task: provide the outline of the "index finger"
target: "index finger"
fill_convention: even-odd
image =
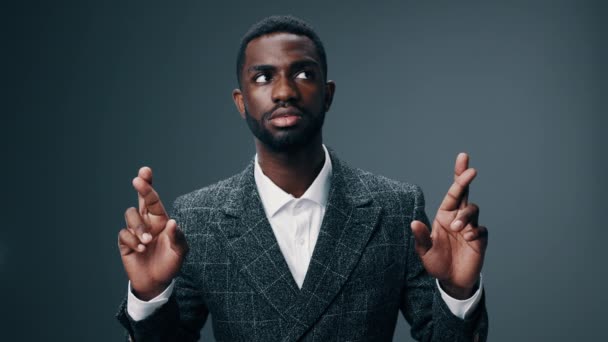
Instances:
[[[133,178],[133,185],[137,192],[139,197],[143,200],[143,205],[148,213],[153,215],[160,216],[168,217],[163,205],[157,193],[153,188],[150,183],[140,177]]]
[[[138,177],[142,178],[143,180],[147,182],[151,185],[152,183],[152,171],[150,167],[144,166],[139,169],[138,173]],[[138,193],[138,197],[139,211],[141,215],[145,215],[146,211],[144,198]]]
[[[468,167],[469,161],[469,157],[467,153],[462,152],[458,154],[455,163],[454,171],[455,175],[454,174],[454,179],[462,174]]]
[[[144,166],[140,168],[138,172],[138,176],[146,181],[151,185],[152,183],[152,171],[150,167]]]
[[[468,187],[476,175],[476,169],[470,168],[464,171],[458,176],[456,177],[454,182],[448,191],[441,204],[439,209],[444,210],[455,210],[462,206],[462,203],[468,191]]]
[[[457,177],[461,175],[464,171],[468,169],[469,161],[469,154],[462,152],[457,155],[455,163],[454,172],[454,180],[456,181]],[[469,192],[467,188],[462,196],[460,203],[460,210],[466,207],[468,203],[468,196]]]

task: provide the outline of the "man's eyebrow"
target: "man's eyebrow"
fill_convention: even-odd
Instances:
[[[305,59],[307,60],[300,60],[295,62],[291,64],[290,69],[301,69],[305,67],[320,67],[319,63],[317,61],[309,59]]]
[[[316,67],[320,67],[320,65],[317,61],[310,59],[304,60],[299,60],[292,63],[289,68],[292,70],[302,69],[302,68],[311,66]],[[272,65],[263,64],[259,65],[253,65],[246,70],[251,73],[262,72],[272,72],[277,70],[277,67]]]
[[[276,67],[271,65],[254,65],[248,68],[248,72],[253,73],[263,71],[272,71],[276,70]]]

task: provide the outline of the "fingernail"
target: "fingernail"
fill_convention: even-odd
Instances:
[[[145,234],[142,234],[142,238],[143,242],[147,243],[147,242],[151,241],[152,237],[151,234],[147,233],[143,233]]]
[[[139,244],[137,247],[138,251],[140,251],[140,252],[145,250],[145,246],[143,244]]]
[[[453,230],[457,230],[461,228],[463,224],[462,221],[458,220],[456,221],[454,221],[451,225],[451,229]]]

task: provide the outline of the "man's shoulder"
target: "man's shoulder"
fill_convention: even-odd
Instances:
[[[351,167],[351,172],[364,186],[371,195],[390,192],[401,195],[416,197],[422,197],[422,190],[420,186],[416,184],[389,178],[385,176],[373,173],[359,168]]]
[[[424,208],[425,204],[424,196],[421,187],[416,184],[408,182],[393,179],[358,168],[352,168],[344,174],[349,176],[345,185],[350,188],[349,192],[356,197],[372,197],[374,205],[382,207],[385,213],[389,215],[401,215],[409,213],[413,213],[420,208]],[[352,189],[357,189],[357,192],[367,192],[355,194]],[[363,184],[358,186],[356,183]]]
[[[181,195],[177,197],[174,203],[174,210],[190,209],[194,208],[203,209],[212,209],[225,202],[226,198],[237,185],[243,175],[242,173],[239,173],[217,182]]]

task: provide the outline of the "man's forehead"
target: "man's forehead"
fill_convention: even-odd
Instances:
[[[301,59],[311,59],[320,64],[320,61],[315,44],[309,37],[291,33],[277,32],[258,37],[250,41],[247,46],[245,52],[245,65],[268,64],[275,64],[272,62],[278,62],[287,57],[291,57]]]

